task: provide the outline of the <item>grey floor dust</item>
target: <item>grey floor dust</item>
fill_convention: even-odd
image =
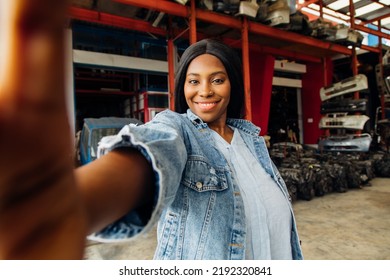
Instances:
[[[317,197],[310,201],[297,201],[293,204],[305,259],[312,260],[356,260],[360,259],[367,260],[390,260],[390,178],[376,178],[370,181],[371,186],[366,186],[360,189],[352,189],[345,193],[332,193],[321,197]],[[88,242],[85,254],[85,259],[139,260],[152,260],[156,243],[156,233],[155,229],[148,234],[128,243],[112,244],[104,244],[92,242]]]

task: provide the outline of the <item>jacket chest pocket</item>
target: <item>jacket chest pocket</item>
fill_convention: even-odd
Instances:
[[[227,181],[225,173],[223,169],[218,169],[212,166],[208,163],[200,158],[191,158],[187,161],[182,180],[182,184],[198,192],[213,191],[222,191],[227,189],[228,187]]]

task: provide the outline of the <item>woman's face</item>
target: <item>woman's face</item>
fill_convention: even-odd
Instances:
[[[208,54],[203,54],[194,59],[188,66],[184,88],[184,92],[187,103],[192,112],[201,118],[205,122],[209,124],[219,124],[224,125],[226,121],[227,109],[230,99],[231,85],[225,68],[221,61],[215,56]]]

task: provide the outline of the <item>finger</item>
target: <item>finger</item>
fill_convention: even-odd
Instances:
[[[64,96],[63,45],[63,25],[65,17],[65,7],[66,1],[36,0],[8,0],[0,2],[0,53],[1,57],[0,62],[0,150],[2,158],[0,165],[14,165],[13,171],[8,167],[10,179],[15,171],[14,178],[22,170],[30,167],[34,161],[38,162],[53,158],[53,154],[60,153],[59,156],[71,153],[69,130],[65,107]],[[50,145],[46,145],[51,140]]]
[[[14,0],[12,1],[1,1],[0,12],[1,23],[0,28],[0,106],[9,113],[14,112],[22,106],[31,106],[42,109],[46,106],[52,107],[62,103],[63,95],[63,27],[65,16],[65,1],[35,0]],[[50,76],[50,81],[46,78]]]

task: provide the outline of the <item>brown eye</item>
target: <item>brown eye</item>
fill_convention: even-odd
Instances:
[[[215,79],[211,82],[213,82],[213,84],[220,84],[224,83],[225,80],[223,79]]]

